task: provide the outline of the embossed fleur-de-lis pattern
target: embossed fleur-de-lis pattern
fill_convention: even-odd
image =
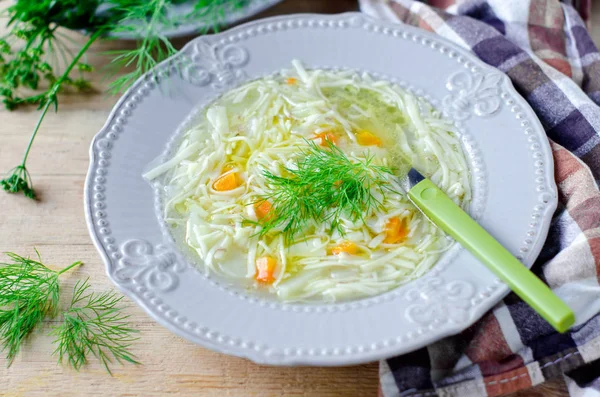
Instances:
[[[190,55],[184,58],[182,74],[185,79],[194,85],[205,86],[209,84],[216,89],[220,89],[229,86],[245,77],[245,73],[241,68],[248,60],[248,54],[247,50],[239,46],[230,44],[222,46],[207,43],[203,40],[199,40],[194,45]]]
[[[445,112],[450,116],[457,120],[466,120],[473,114],[480,117],[490,116],[494,114],[499,110],[501,105],[500,90],[500,84],[502,80],[502,75],[496,73],[484,74],[461,71],[451,75],[447,82],[446,87],[450,92],[443,100],[443,107]]]
[[[449,321],[457,323],[465,322],[469,318],[470,299],[475,295],[475,288],[470,282],[459,280],[453,281],[446,283],[441,277],[433,277],[417,283],[416,287],[406,292],[405,299],[414,303],[407,307],[405,313],[407,318],[411,321],[425,326],[436,323],[445,323]]]
[[[114,277],[119,281],[127,285],[134,284],[143,286],[150,289],[164,292],[171,291],[177,287],[179,283],[179,278],[178,273],[182,272],[185,268],[184,261],[180,260],[175,253],[160,245],[155,248],[152,244],[145,240],[133,239],[125,242],[120,249],[122,256],[114,273]]]

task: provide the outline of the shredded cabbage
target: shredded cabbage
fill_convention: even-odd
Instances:
[[[423,275],[453,243],[418,211],[402,193],[378,194],[383,207],[364,214],[364,223],[341,218],[341,231],[330,232],[329,225],[313,221],[307,222],[303,235],[288,245],[279,229],[259,237],[260,223],[255,206],[257,198],[269,192],[263,172],[267,170],[275,175],[283,175],[310,140],[323,133],[334,133],[337,147],[358,160],[370,154],[377,165],[393,167],[400,176],[410,164],[429,177],[457,203],[465,208],[471,198],[469,167],[454,127],[425,101],[392,84],[349,72],[304,69],[300,62],[294,60],[293,68],[276,75],[251,82],[228,92],[206,108],[190,130],[185,132],[179,147],[169,160],[145,174],[148,179],[162,178],[165,188],[164,217],[174,229],[174,235],[182,235],[181,242],[198,256],[205,271],[244,281],[252,287],[274,293],[286,301],[336,301],[370,296],[382,293]],[[394,217],[401,218],[409,230],[401,242],[386,243],[387,224]],[[277,263],[270,283],[256,282],[258,257],[271,257]],[[381,139],[381,146],[361,146],[356,139],[358,131],[367,131]],[[216,189],[215,181],[227,174],[235,175],[236,184],[230,189]],[[356,253],[334,253],[334,247],[349,241],[355,245]],[[402,192],[393,175],[388,177],[391,190]]]

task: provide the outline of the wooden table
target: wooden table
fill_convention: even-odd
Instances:
[[[47,333],[53,322],[48,320],[27,342],[11,367],[7,369],[5,360],[0,357],[0,396],[136,396],[188,395],[193,396],[311,396],[375,396],[377,391],[377,363],[343,368],[282,368],[261,366],[242,359],[225,356],[199,347],[171,333],[153,321],[138,307],[126,300],[127,309],[134,327],[140,331],[141,338],[133,348],[143,366],[115,366],[112,378],[94,360],[80,372],[58,365],[52,356],[53,346]],[[0,192],[0,252],[10,251],[23,255],[34,255],[34,247],[38,249],[46,262],[61,268],[79,259],[85,263],[83,267],[64,276],[62,285],[66,295],[78,279],[89,277],[95,291],[113,287],[105,275],[104,265],[90,240],[83,212],[83,184],[88,165],[88,150],[91,139],[102,126],[117,98],[102,93],[104,85],[99,79],[94,83],[100,92],[86,95],[66,94],[61,96],[59,114],[48,114],[33,148],[28,165],[41,200],[37,202]],[[2,108],[0,112],[0,172],[6,171],[19,163],[39,113],[33,108],[10,112]],[[316,12],[331,13],[356,10],[356,1],[287,0],[260,16],[300,12]],[[103,42],[93,46],[88,62],[100,66],[108,61],[99,54],[104,50],[127,47],[132,43],[116,42]],[[520,394],[524,396],[566,396],[564,385],[557,381]]]

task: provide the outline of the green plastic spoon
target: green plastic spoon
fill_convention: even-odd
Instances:
[[[528,304],[559,332],[565,332],[575,322],[575,316],[571,309],[560,299],[538,278],[529,270],[432,182],[413,168],[401,182],[409,198],[430,220],[472,253],[515,292],[522,299]]]

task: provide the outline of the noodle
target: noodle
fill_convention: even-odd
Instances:
[[[294,61],[292,70],[248,83],[225,94],[207,107],[191,129],[186,131],[179,147],[171,159],[145,174],[148,179],[160,178],[166,186],[164,216],[173,228],[182,231],[181,243],[196,253],[206,271],[245,281],[251,287],[275,293],[284,301],[322,300],[335,301],[365,297],[385,292],[424,274],[453,243],[415,208],[402,193],[396,180],[411,165],[427,176],[460,205],[465,207],[472,198],[467,160],[451,123],[445,120],[426,102],[395,85],[346,72],[304,69],[299,61]],[[371,156],[375,164],[393,168],[396,175],[387,175],[388,193],[372,192],[382,205],[364,214],[361,222],[342,215],[339,230],[324,222],[307,220],[302,234],[287,242],[280,227],[261,235],[261,212],[269,213],[270,203],[261,208],[259,198],[268,194],[270,188],[264,171],[283,177],[311,141],[322,144],[324,140],[331,141],[351,158],[362,159]]]

